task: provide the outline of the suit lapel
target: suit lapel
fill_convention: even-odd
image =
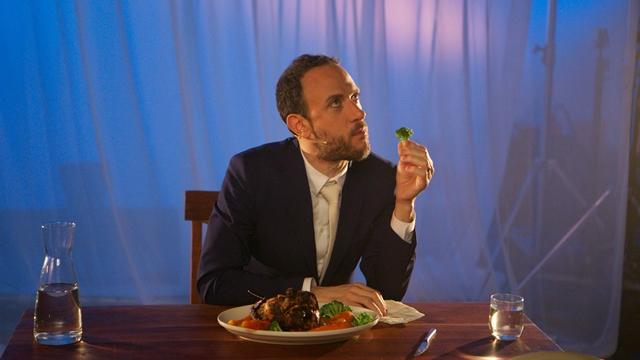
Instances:
[[[308,269],[309,273],[318,279],[316,260],[315,238],[313,220],[313,213],[309,186],[303,159],[296,140],[292,140],[291,145],[287,147],[287,153],[283,169],[283,200],[282,204],[287,204],[287,211],[291,226],[294,230],[293,237],[293,241],[297,241],[300,249],[302,249],[302,256]]]
[[[339,269],[339,265],[346,254],[351,244],[354,237],[364,198],[364,189],[361,174],[358,170],[359,167],[357,162],[353,162],[349,170],[343,187],[337,231],[330,261],[324,278],[325,282],[330,281],[334,273]]]

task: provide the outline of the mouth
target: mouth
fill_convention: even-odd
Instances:
[[[360,126],[356,126],[353,130],[352,128],[351,134],[353,137],[360,136],[366,136],[368,131],[368,130],[366,125],[362,125]]]

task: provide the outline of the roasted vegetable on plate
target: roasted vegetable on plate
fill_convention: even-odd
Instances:
[[[284,295],[280,294],[268,299],[262,299],[252,306],[250,315],[242,319],[229,320],[228,324],[256,330],[287,331],[313,331],[334,330],[360,326],[374,321],[375,317],[366,312],[354,314],[350,307],[336,300],[319,307],[316,297],[313,293],[289,288]]]

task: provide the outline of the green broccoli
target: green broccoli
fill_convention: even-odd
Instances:
[[[366,312],[362,312],[357,314],[353,317],[352,323],[353,327],[363,325],[371,322],[375,319],[372,315]]]
[[[339,313],[346,311],[351,311],[351,309],[348,305],[344,305],[344,304],[336,300],[334,300],[324,305],[320,308],[320,313],[321,317],[331,318],[332,317]]]
[[[398,129],[395,132],[396,137],[401,141],[409,140],[409,139],[413,134],[413,130],[409,128],[406,127],[402,127]]]
[[[280,326],[278,322],[278,321],[275,320],[270,323],[268,330],[273,331],[283,331]]]

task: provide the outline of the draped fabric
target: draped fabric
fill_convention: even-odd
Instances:
[[[183,219],[183,196],[186,189],[219,189],[229,158],[240,150],[289,136],[275,109],[274,90],[278,75],[300,53],[325,53],[338,57],[360,87],[374,151],[396,162],[394,129],[404,125],[415,129],[415,140],[428,146],[436,166],[435,178],[416,203],[418,243],[416,265],[405,301],[486,301],[493,292],[514,292],[524,295],[526,313],[564,348],[604,355],[614,352],[617,338],[624,234],[631,101],[638,2],[631,0],[490,1],[486,0],[361,1],[167,1],[143,0],[135,1],[4,1],[0,8],[0,295],[34,295],[44,254],[39,224],[57,220],[77,221],[74,258],[84,303],[99,298],[142,303],[187,302],[190,229]]]

